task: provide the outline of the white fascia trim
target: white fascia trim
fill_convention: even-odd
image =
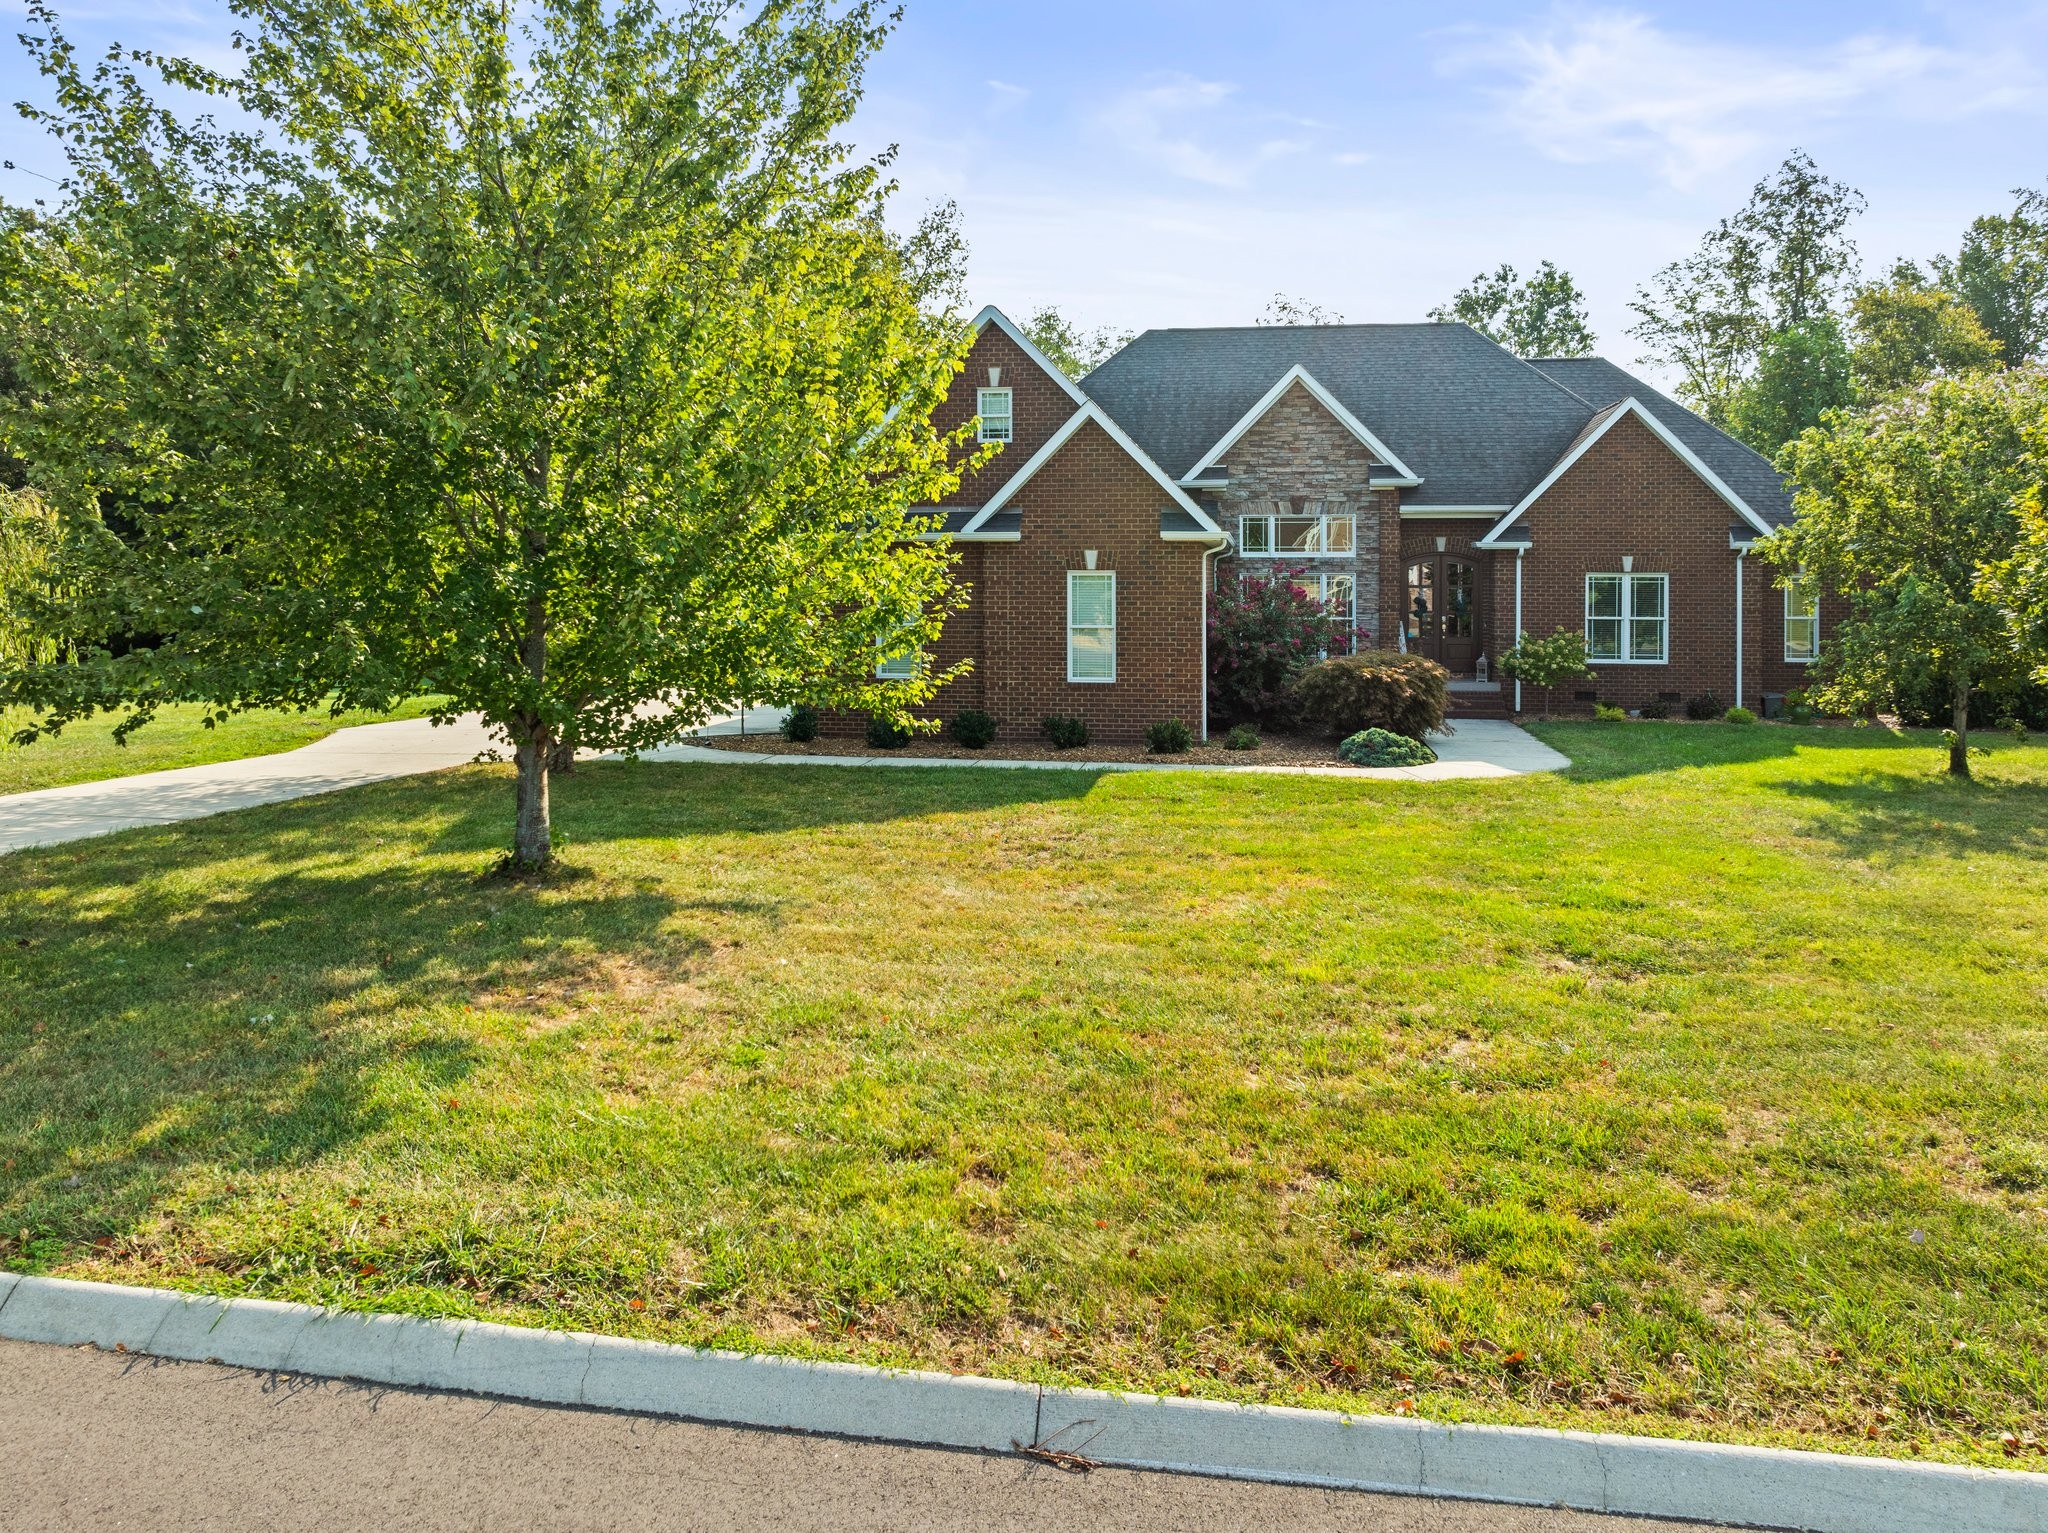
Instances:
[[[1447,506],[1443,505],[1401,506],[1399,513],[1403,519],[1466,518],[1478,516],[1498,517],[1513,508],[1506,505],[1486,505]]]
[[[1225,538],[1222,528],[1133,441],[1098,404],[1083,397],[1082,409],[1077,410],[1029,460],[1002,486],[958,536],[973,534],[1054,456],[1086,422],[1094,421],[1166,491],[1177,506],[1191,514],[1202,530],[1200,537],[1208,542]]]
[[[988,305],[977,314],[970,325],[976,336],[986,324],[993,323],[1038,366],[1057,382],[1077,405],[1089,404],[1088,398],[1068,376],[1057,366],[1004,314],[995,305]]]
[[[1391,476],[1373,481],[1375,485],[1390,487],[1415,487],[1423,481],[1300,364],[1295,364],[1183,477],[1182,483],[1196,479],[1222,459],[1237,440],[1268,412],[1294,384],[1299,383],[1362,443],[1395,473]]]
[[[1634,415],[1732,509],[1761,534],[1768,536],[1772,529],[1761,517],[1694,453],[1632,395],[1622,401],[1599,427],[1580,440],[1524,498],[1508,511],[1484,537],[1476,541],[1475,547],[1497,547],[1494,541],[1525,512],[1622,419]]]
[[[919,534],[915,540],[930,542],[1021,542],[1021,532],[993,532],[971,533],[963,532],[948,534],[943,532]]]

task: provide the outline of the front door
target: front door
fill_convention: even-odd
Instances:
[[[1478,655],[1478,582],[1476,565],[1470,560],[1441,555],[1409,564],[1407,573],[1408,585],[1407,636],[1409,649],[1435,659],[1455,676],[1471,675]]]

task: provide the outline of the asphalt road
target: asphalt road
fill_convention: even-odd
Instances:
[[[1692,1525],[1101,1469],[1079,1475],[1019,1458],[879,1445],[253,1373],[243,1370],[0,1340],[0,1528],[12,1533],[367,1527],[382,1530],[712,1530],[729,1533],[971,1528],[977,1530],[1284,1530],[1296,1533],[1675,1533]]]

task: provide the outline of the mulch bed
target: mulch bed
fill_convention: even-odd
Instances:
[[[1022,741],[1001,738],[982,751],[970,750],[943,736],[918,737],[897,751],[878,750],[859,738],[822,738],[801,744],[785,740],[777,734],[691,738],[687,743],[736,752],[798,756],[883,757],[892,755],[961,760],[1038,760],[1134,762],[1228,766],[1274,765],[1336,768],[1346,765],[1335,754],[1336,740],[1313,735],[1266,734],[1254,750],[1236,751],[1222,749],[1220,732],[1217,738],[1179,755],[1155,755],[1138,745],[1091,744],[1072,750],[1060,750],[1041,740]]]

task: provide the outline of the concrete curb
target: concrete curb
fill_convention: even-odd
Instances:
[[[1001,1452],[1032,1443],[1079,1453],[1105,1465],[1830,1533],[1886,1533],[1937,1526],[1945,1533],[2036,1533],[2048,1524],[2048,1475],[1806,1452],[1523,1428],[1445,1425],[1414,1420],[1057,1389],[994,1380],[735,1354],[586,1334],[334,1310],[0,1273],[0,1337],[333,1378],[913,1444]]]

